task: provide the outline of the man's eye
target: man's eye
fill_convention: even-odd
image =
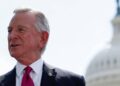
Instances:
[[[9,34],[12,30],[10,29],[8,29]]]
[[[9,34],[12,30],[12,28],[10,27],[8,27],[8,32]]]
[[[19,33],[20,32],[24,32],[25,30],[22,28],[18,28]]]

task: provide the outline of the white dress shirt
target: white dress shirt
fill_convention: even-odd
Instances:
[[[34,83],[34,86],[40,86],[41,82],[42,75],[43,61],[44,60],[40,59],[36,61],[29,66],[33,69],[30,73],[30,75]],[[16,86],[21,86],[22,79],[24,72],[24,68],[27,66],[20,64],[22,63],[17,62],[16,69]]]

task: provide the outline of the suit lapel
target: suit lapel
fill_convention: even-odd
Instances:
[[[16,83],[15,82],[16,71],[15,67],[13,70],[8,73],[8,74],[3,77],[3,79],[2,86],[15,86]]]
[[[43,74],[42,75],[41,86],[55,86],[55,82],[56,84],[55,79],[56,74],[55,69],[54,69],[48,65],[44,63],[43,66]]]

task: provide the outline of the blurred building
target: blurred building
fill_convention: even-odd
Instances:
[[[108,47],[103,50],[96,55],[89,65],[87,69],[85,77],[86,79],[86,86],[120,86],[120,11],[119,0],[115,0],[117,1],[117,11],[116,15],[113,19],[112,21],[113,29],[113,35],[112,39],[108,45],[110,45],[110,47]]]

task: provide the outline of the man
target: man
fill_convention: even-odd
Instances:
[[[85,86],[85,82],[83,76],[79,76],[75,74],[69,72],[56,68],[52,67],[48,65],[42,60],[41,56],[44,51],[48,40],[49,34],[49,26],[47,20],[44,15],[40,12],[34,11],[30,9],[18,9],[14,11],[15,14],[11,20],[8,27],[8,44],[10,55],[16,59],[17,61],[17,63],[14,69],[8,73],[0,77],[0,86]]]

